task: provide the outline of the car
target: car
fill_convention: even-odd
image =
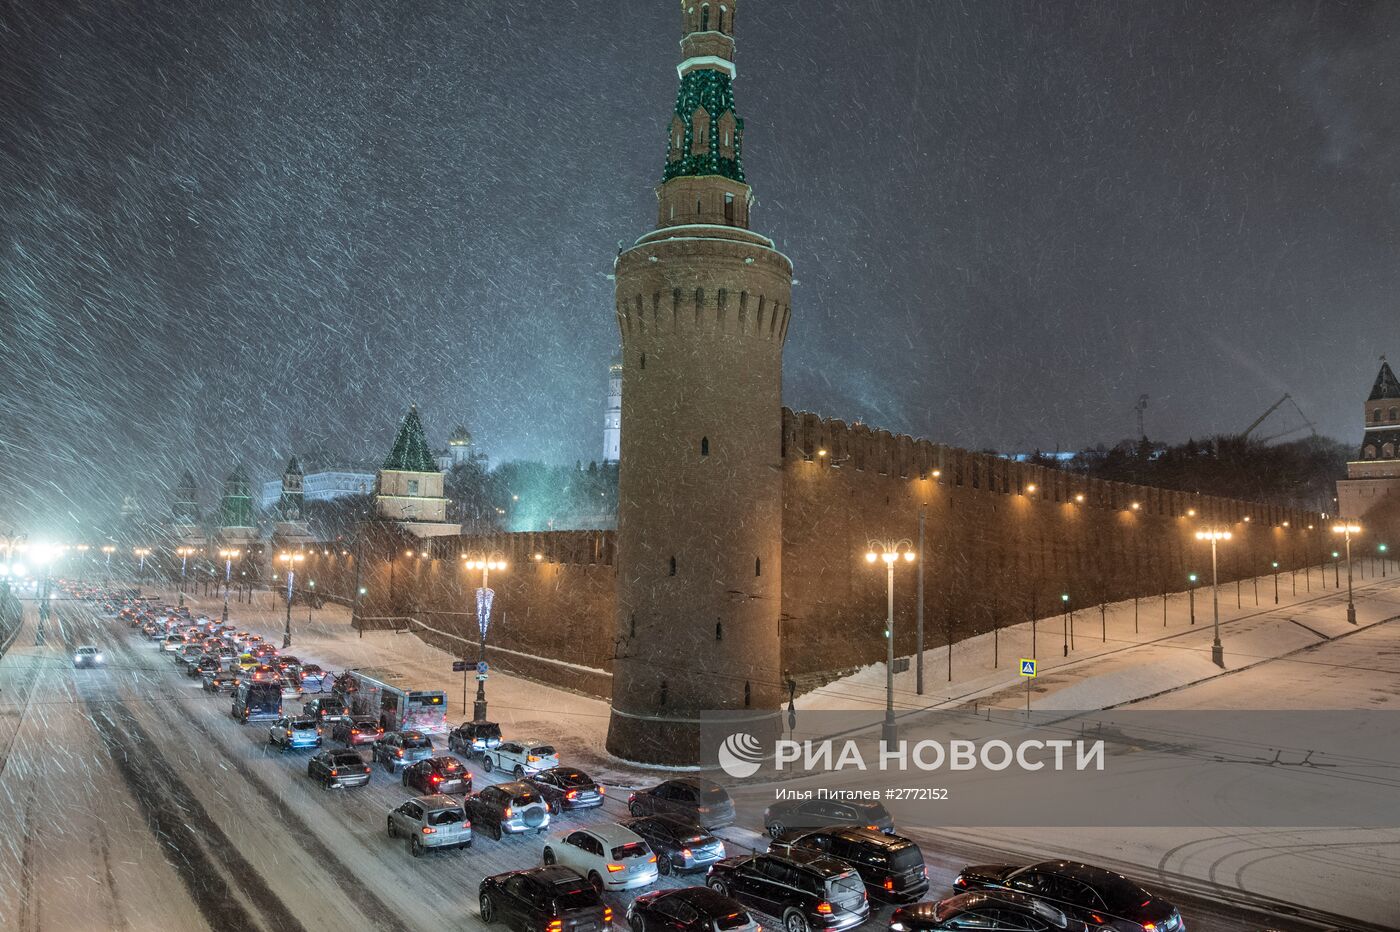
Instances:
[[[681,777],[664,781],[656,786],[636,791],[629,796],[628,808],[632,815],[665,814],[682,816],[710,830],[731,825],[735,820],[734,804],[724,788],[707,779],[695,777]]]
[[[187,665],[187,675],[193,678],[201,677],[207,673],[211,675],[222,670],[217,658],[206,655],[200,658],[193,664]]]
[[[300,699],[302,695],[302,690],[295,678],[284,675],[281,682],[282,695],[284,699]]]
[[[269,729],[269,744],[280,747],[283,751],[322,746],[322,729],[317,721],[311,718],[299,717],[278,719]]]
[[[554,813],[598,807],[603,805],[605,798],[605,790],[583,771],[567,767],[554,767],[534,773],[527,781],[537,788]]]
[[[331,738],[348,746],[357,746],[363,744],[374,744],[384,735],[384,729],[373,716],[357,716],[352,719],[337,718],[331,724]]]
[[[471,756],[498,747],[502,739],[499,725],[495,722],[483,721],[469,721],[462,724],[451,730],[448,737],[448,749],[456,753]]]
[[[628,905],[627,914],[629,927],[634,930],[667,930],[671,932],[760,932],[761,926],[740,902],[706,887],[686,887],[679,889],[662,890],[641,894]]]
[[[870,910],[863,882],[850,865],[826,855],[802,852],[788,857],[769,854],[750,855],[724,859],[713,865],[708,872],[707,886],[723,895],[732,897],[745,906],[779,918],[786,932],[847,929],[865,921]]]
[[[281,655],[276,658],[276,664],[285,674],[289,668],[300,668],[300,659],[291,655]]]
[[[675,816],[652,815],[623,819],[620,823],[645,839],[658,858],[658,867],[661,874],[700,872],[707,870],[709,866],[725,857],[726,853],[723,842],[690,820]]]
[[[232,693],[231,716],[244,723],[254,720],[279,719],[283,717],[280,689],[274,684],[243,681],[239,683]]]
[[[523,740],[502,741],[496,747],[485,750],[482,756],[482,766],[489,773],[496,769],[501,769],[514,774],[517,778],[559,765],[558,756],[553,746],[538,740],[527,739]]]
[[[159,642],[159,649],[163,652],[173,653],[184,647],[186,642],[179,634],[166,634]]]
[[[828,854],[851,865],[863,880],[870,894],[892,902],[911,903],[920,899],[930,889],[923,854],[916,843],[903,837],[863,828],[845,826],[819,829],[790,831],[781,835],[769,845],[769,853],[788,855],[800,851]]]
[[[473,781],[472,775],[461,762],[450,756],[439,756],[425,759],[406,766],[403,771],[402,780],[404,786],[414,788],[424,793],[445,795],[455,793],[466,795],[471,793]]]
[[[303,704],[303,710],[304,714],[315,716],[324,723],[336,722],[350,719],[351,713],[349,706],[338,699],[332,698],[319,698]]]
[[[322,750],[308,761],[307,776],[321,782],[324,788],[364,786],[370,782],[370,767],[357,752],[347,749]]]
[[[600,891],[622,891],[650,885],[658,880],[657,857],[641,837],[624,826],[613,823],[596,823],[583,828],[569,829],[555,836],[544,848],[542,858],[544,865],[561,864],[577,871]]]
[[[537,791],[523,780],[487,786],[466,800],[466,810],[477,830],[486,832],[499,841],[504,833],[517,834],[533,831],[542,834],[547,828],[551,819],[548,807]]]
[[[275,667],[263,663],[250,668],[244,668],[250,682],[263,683],[277,686],[281,690],[282,682],[282,677]]]
[[[1170,903],[1148,892],[1125,876],[1102,868],[1067,860],[1049,860],[1022,866],[1003,864],[966,866],[954,880],[954,891],[1009,890],[1034,896],[1067,914],[1073,920],[1111,928],[1144,929],[1151,928],[1159,932],[1179,932],[1183,923],[1179,911]]]
[[[613,916],[611,907],[605,904],[597,890],[575,871],[556,865],[514,871],[485,877],[479,885],[478,898],[481,922],[488,925],[501,921],[513,930],[604,930],[610,928]]]
[[[1087,932],[1088,926],[1084,923],[1070,919],[1060,910],[1043,901],[1029,895],[1010,891],[990,890],[959,894],[936,902],[923,902],[899,908],[892,914],[889,927],[892,932],[939,932],[957,929],[1013,929],[1028,932]]]
[[[776,801],[764,811],[764,826],[769,835],[774,838],[791,829],[811,829],[835,826],[856,826],[888,832],[894,832],[893,820],[887,810],[878,801],[854,801],[822,799]]]
[[[309,692],[321,692],[330,676],[322,668],[315,664],[302,664],[300,672],[300,680],[303,690]]]
[[[196,644],[188,644],[178,649],[173,655],[175,663],[180,666],[182,670],[186,671],[197,663],[204,654],[203,649]]]
[[[105,662],[104,655],[96,646],[84,645],[77,648],[74,654],[73,664],[75,668],[87,668],[99,666]]]
[[[243,653],[238,656],[237,661],[238,668],[245,670],[252,670],[260,665],[258,659],[249,653]]]
[[[385,770],[392,772],[403,766],[432,756],[433,746],[431,738],[422,732],[414,731],[386,732],[372,746],[371,759],[382,763]]]
[[[236,689],[238,682],[236,675],[230,671],[220,670],[208,675],[202,676],[202,688],[206,691],[216,693],[231,693]]]
[[[459,801],[449,796],[434,794],[411,799],[390,812],[387,819],[387,833],[390,839],[405,837],[409,839],[409,850],[414,857],[421,857],[428,848],[471,847],[473,840],[471,822]]]

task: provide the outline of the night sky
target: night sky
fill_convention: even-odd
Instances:
[[[200,0],[0,0],[0,525],[56,526],[105,517],[124,494],[162,495],[186,466],[197,474],[207,506],[235,460],[267,480],[293,452],[322,460],[379,461],[407,404],[418,402],[435,445],[462,421],[493,459],[591,460],[600,456],[606,365],[618,342],[608,275],[617,247],[652,227],[679,56],[680,11],[675,1]],[[794,260],[797,284],[785,361],[785,404],[965,446],[1023,450],[1111,443],[1135,433],[1133,403],[1146,392],[1148,435],[1170,441],[1240,430],[1287,390],[1324,433],[1352,441],[1380,352],[1399,353],[1400,4],[1218,0],[1089,3],[902,0],[741,0],[738,19],[738,107],[746,121],[745,172],[758,197],[753,223]]]

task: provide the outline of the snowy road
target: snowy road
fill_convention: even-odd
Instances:
[[[480,839],[471,850],[411,859],[402,844],[384,837],[384,816],[407,795],[397,779],[376,768],[366,790],[324,791],[307,781],[303,753],[268,752],[265,727],[238,725],[229,718],[227,697],[209,697],[143,638],[112,620],[97,620],[83,603],[59,604],[60,627],[46,647],[34,647],[32,616],[0,668],[0,819],[10,828],[0,849],[0,928],[24,930],[109,929],[402,929],[478,928],[474,893],[480,876],[539,863],[540,838]],[[1318,929],[1319,924],[1265,917],[1197,893],[1168,890],[1194,930]],[[928,857],[934,894],[943,892],[963,864],[1017,857],[964,838],[916,831]],[[69,650],[81,642],[99,644],[109,657],[105,669],[74,671]],[[732,853],[764,842],[750,830],[725,830]],[[577,817],[589,820],[621,816],[623,793],[611,796],[606,810]],[[477,787],[491,779],[474,767]],[[886,910],[869,927],[883,927]],[[617,909],[626,898],[609,895]]]

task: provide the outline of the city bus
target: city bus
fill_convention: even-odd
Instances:
[[[333,691],[336,697],[351,709],[352,715],[375,716],[386,731],[414,730],[440,733],[446,731],[446,693],[441,690],[418,690],[395,685],[393,681],[404,679],[401,674],[375,669],[357,669],[344,672],[335,679]]]

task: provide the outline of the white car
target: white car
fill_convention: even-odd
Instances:
[[[572,868],[584,876],[598,889],[612,891],[634,889],[655,883],[658,878],[657,857],[641,837],[627,828],[617,824],[594,824],[586,828],[572,829],[555,836],[544,849],[543,862],[547,865],[558,864]]]
[[[104,656],[96,647],[87,645],[78,647],[74,656],[74,668],[101,666],[104,662]]]
[[[499,768],[514,774],[517,779],[543,770],[558,766],[559,762],[557,752],[553,746],[542,741],[526,739],[520,740],[502,741],[497,747],[488,749],[483,752],[483,766],[487,773]]]
[[[303,691],[300,685],[293,679],[289,677],[283,677],[282,684],[282,697],[284,700],[291,699],[298,700],[302,698]]]

